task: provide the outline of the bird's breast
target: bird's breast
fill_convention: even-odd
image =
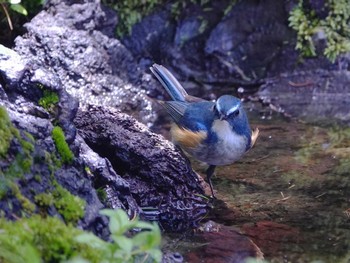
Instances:
[[[211,158],[207,162],[213,165],[225,165],[230,164],[236,161],[241,158],[246,151],[248,140],[246,136],[235,133],[232,128],[228,122],[224,120],[215,120],[212,127],[212,131],[217,137],[217,142],[213,144]]]

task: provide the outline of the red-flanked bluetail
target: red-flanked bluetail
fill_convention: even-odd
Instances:
[[[195,158],[210,165],[206,172],[207,178],[211,191],[213,197],[215,197],[211,180],[213,174],[216,166],[221,165],[227,165],[239,160],[254,145],[259,133],[259,129],[251,130],[246,114],[240,99],[230,95],[224,95],[218,98],[216,102],[208,101],[188,95],[186,91],[169,70],[160,65],[154,64],[150,69],[155,76],[159,80],[171,97],[173,101],[165,101],[161,102],[174,121],[171,131],[173,142]]]

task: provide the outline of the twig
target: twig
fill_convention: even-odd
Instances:
[[[290,81],[288,81],[288,84],[291,86],[295,87],[299,87],[310,86],[314,84],[314,83],[310,81],[306,81],[301,83],[297,83]]]
[[[11,32],[13,29],[13,27],[11,19],[7,9],[4,3],[0,3],[2,8],[3,9],[8,22],[8,24],[10,28]]]

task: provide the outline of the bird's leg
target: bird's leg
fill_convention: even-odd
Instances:
[[[212,195],[212,197],[215,199],[216,198],[214,194],[213,187],[211,180],[211,177],[214,173],[216,166],[214,165],[209,165],[208,169],[206,170],[207,180],[209,184]]]

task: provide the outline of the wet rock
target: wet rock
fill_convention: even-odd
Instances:
[[[30,67],[35,70],[46,64],[46,70],[57,75],[64,88],[75,98],[79,100],[81,104],[93,104],[117,107],[137,117],[145,123],[150,123],[156,118],[152,110],[152,103],[146,95],[149,92],[157,93],[152,88],[153,79],[144,77],[144,74],[137,66],[131,53],[116,39],[111,36],[117,21],[115,14],[102,7],[98,1],[83,1],[79,3],[72,3],[75,1],[49,1],[47,9],[39,13],[32,21],[25,25],[28,32],[15,40],[15,50],[23,57],[30,61]],[[149,90],[143,89],[146,85]]]
[[[259,79],[265,76],[269,66],[279,52],[285,41],[291,38],[292,34],[291,30],[287,26],[287,19],[288,15],[285,11],[284,2],[271,1],[262,2],[256,1],[245,1],[237,3],[228,14],[215,28],[210,34],[205,47],[206,53],[215,56],[221,63],[224,70],[220,75],[227,78],[227,76],[234,75],[239,79],[249,82],[255,79]]]
[[[21,79],[22,75],[23,75],[26,68],[26,64],[18,54],[12,50],[7,48],[2,45],[0,45],[0,71],[3,77],[6,78],[5,80],[8,85],[12,86],[16,83],[18,79]]]
[[[100,191],[104,191],[106,196],[103,198],[108,207],[110,207],[114,209],[119,208],[123,208],[123,210],[127,211],[130,217],[134,216],[141,213],[141,210],[135,200],[131,195],[129,183],[119,175],[115,172],[109,160],[100,156],[89,147],[81,137],[82,136],[78,135],[76,141],[79,146],[80,152],[80,156],[84,162],[89,168],[89,175],[91,179],[94,183],[94,188]]]
[[[292,243],[297,243],[302,240],[300,232],[297,228],[283,224],[267,221],[262,221],[255,224],[250,224],[248,223],[242,226],[242,230],[244,234],[250,237],[262,250],[267,255],[276,255],[277,253],[284,244]]]
[[[1,185],[0,189],[1,195],[0,205],[3,215],[8,218],[13,219],[34,213],[42,213],[53,216],[57,216],[65,220],[70,216],[55,206],[51,203],[42,204],[38,203],[38,195],[53,193],[59,184],[66,196],[71,194],[85,200],[85,209],[82,218],[78,221],[81,227],[95,232],[102,236],[107,236],[107,222],[97,212],[104,207],[98,198],[95,190],[85,171],[85,166],[79,158],[75,158],[71,164],[59,164],[60,156],[57,151],[52,136],[53,125],[51,121],[55,121],[58,125],[63,117],[66,125],[62,122],[67,134],[71,135],[72,143],[75,138],[75,127],[71,125],[78,105],[67,101],[72,99],[60,85],[50,85],[50,74],[45,82],[45,89],[57,92],[58,97],[61,101],[57,106],[58,111],[49,111],[38,105],[38,101],[43,95],[42,87],[38,85],[39,78],[24,59],[14,52],[2,48],[0,58],[0,68],[2,84],[6,88],[1,89],[4,96],[0,96],[0,105],[6,114],[1,114],[2,122],[6,123],[7,114],[10,122],[1,126],[2,132],[9,132],[13,135],[1,143],[10,143],[6,153],[0,156],[0,177]],[[66,210],[68,214],[75,212]]]
[[[143,216],[160,221],[161,226],[166,229],[175,231],[193,226],[204,216],[208,209],[207,201],[197,196],[204,193],[200,185],[198,176],[192,170],[189,163],[174,146],[172,143],[149,131],[147,127],[125,114],[110,108],[92,106],[78,112],[75,122],[80,134],[92,150],[100,156],[109,160],[113,168],[118,173],[108,176],[107,180],[119,182],[118,191],[124,193],[131,194],[140,207],[151,207],[153,211],[146,211]]]
[[[295,117],[312,123],[333,124],[338,121],[338,122],[350,125],[349,105],[350,99],[349,87],[350,83],[350,75],[348,71],[334,71],[317,70],[313,71],[304,71],[282,74],[277,77],[269,79],[259,90],[258,95],[263,102],[270,105],[275,109],[289,116]]]
[[[203,262],[204,259],[207,263],[214,262],[227,262],[238,263],[245,262],[249,258],[253,258],[257,260],[263,260],[263,254],[259,248],[254,242],[234,228],[218,224],[211,221],[209,221],[202,226],[201,227],[201,232],[197,233],[196,235],[201,237],[207,243],[200,250],[199,252],[194,252],[188,253],[185,257],[188,262]]]
[[[155,61],[160,60],[164,49],[167,48],[172,41],[172,34],[174,29],[175,29],[172,23],[169,23],[171,19],[171,14],[169,10],[164,9],[160,11],[145,17],[142,21],[142,23],[137,23],[133,28],[130,36],[126,35],[122,40],[123,43],[134,56],[139,57],[147,57],[151,56]],[[152,65],[152,60],[148,62]]]

